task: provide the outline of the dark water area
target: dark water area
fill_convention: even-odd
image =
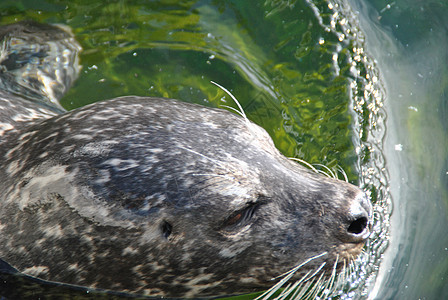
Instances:
[[[419,1],[396,1],[391,4],[385,1],[248,1],[72,1],[52,0],[4,1],[0,3],[0,25],[30,19],[45,23],[60,23],[70,27],[83,48],[80,58],[82,67],[81,75],[73,87],[61,101],[65,108],[72,109],[97,101],[124,95],[163,96],[214,107],[235,106],[231,98],[209,81],[214,81],[228,89],[241,103],[249,118],[269,132],[279,150],[286,156],[302,159],[320,168],[321,163],[337,174],[342,167],[350,181],[369,192],[375,207],[374,231],[352,272],[331,297],[342,299],[440,299],[447,296],[448,257],[447,210],[448,169],[447,160],[447,64],[446,5],[431,0],[424,5]],[[31,299],[38,297],[112,297],[101,293],[58,286],[50,286],[20,277],[7,277],[6,288],[10,296],[14,291]],[[118,299],[130,295],[115,295]]]

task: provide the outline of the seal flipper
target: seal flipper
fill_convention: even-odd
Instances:
[[[5,93],[19,96],[37,103],[57,113],[65,112],[64,108],[59,104],[59,100],[76,79],[80,71],[78,55],[82,48],[76,41],[70,31],[64,27],[37,23],[30,20],[0,27],[0,89]]]

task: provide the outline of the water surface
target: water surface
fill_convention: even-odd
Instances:
[[[385,163],[383,153],[386,113],[383,107],[387,96],[373,53],[368,51],[355,14],[344,1],[156,1],[98,1],[27,0],[19,2],[3,0],[0,4],[0,24],[6,24],[28,19],[49,23],[62,23],[69,26],[84,49],[81,55],[82,72],[80,77],[61,102],[68,110],[101,100],[124,95],[163,96],[215,107],[234,104],[229,97],[209,81],[215,81],[230,90],[241,103],[249,118],[267,130],[282,153],[289,157],[296,157],[314,164],[323,164],[337,173],[340,167],[344,169],[350,182],[360,186],[370,193],[375,209],[374,233],[354,267],[352,272],[335,293],[341,299],[366,298],[381,281],[376,274],[389,241],[389,216],[391,209],[389,193],[388,167]],[[48,294],[79,294],[66,288],[56,289],[19,282],[8,288]],[[390,254],[384,260],[396,258],[396,254]]]
[[[375,288],[370,297],[380,299],[446,299],[448,295],[448,113],[447,91],[448,87],[448,18],[448,3],[444,1],[351,1],[354,9],[359,12],[360,25],[367,37],[367,49],[376,60],[387,94],[385,107],[388,117],[386,124],[387,130],[384,146],[384,153],[390,177],[389,185],[394,207],[391,219],[391,236],[389,249],[385,253]]]

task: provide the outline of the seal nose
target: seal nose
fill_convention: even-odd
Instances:
[[[348,241],[357,243],[359,242],[363,242],[369,237],[372,223],[372,214],[373,210],[369,199],[365,193],[359,193],[357,197],[354,200],[349,208],[348,219],[348,224],[346,228],[346,236],[348,237]]]

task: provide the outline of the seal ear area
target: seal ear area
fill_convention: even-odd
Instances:
[[[160,225],[160,229],[162,237],[168,240],[172,232],[173,228],[172,224],[165,220],[163,220]]]

